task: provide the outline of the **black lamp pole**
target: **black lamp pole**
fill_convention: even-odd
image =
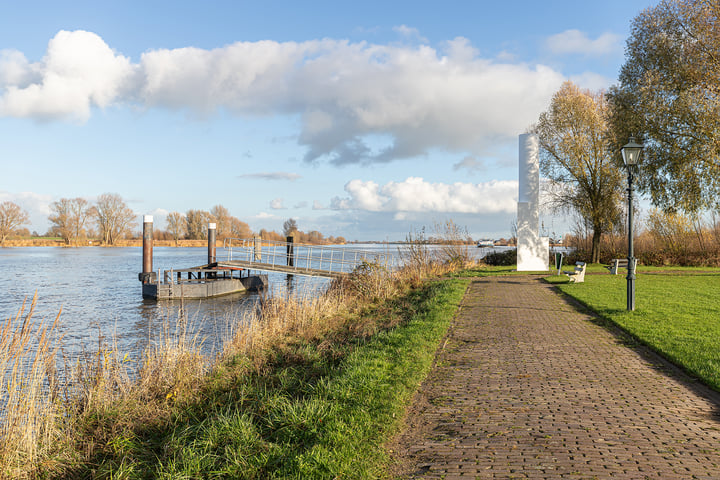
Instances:
[[[627,280],[627,310],[631,311],[635,310],[635,264],[633,242],[633,180],[634,178],[632,168],[628,168],[628,273],[626,278]]]
[[[633,240],[633,188],[634,172],[637,166],[643,145],[635,143],[634,137],[630,137],[629,143],[622,147],[621,152],[628,174],[628,261],[627,288],[627,310],[631,311],[635,310],[635,272],[636,262],[634,257]]]

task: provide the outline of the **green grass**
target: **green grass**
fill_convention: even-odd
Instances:
[[[584,284],[569,284],[565,276],[553,276],[546,278],[564,293],[578,300],[604,318],[616,324],[640,341],[702,380],[716,390],[720,390],[720,285],[720,269],[667,268],[647,267],[639,270],[636,281],[636,309],[633,313],[626,310],[626,275],[592,274],[586,275]]]
[[[294,341],[267,353],[269,357],[259,372],[242,357],[216,370],[203,389],[200,398],[177,409],[172,419],[146,423],[121,432],[111,432],[109,441],[98,447],[95,456],[71,475],[75,478],[179,479],[214,478],[258,479],[286,478],[309,479],[358,478],[383,478],[389,461],[384,446],[398,429],[404,413],[420,383],[430,370],[436,349],[444,336],[470,280],[446,280],[427,283],[409,295],[364,314],[395,320],[383,324],[396,325],[368,337],[337,332],[309,341]]]
[[[493,276],[514,275],[526,275],[534,273],[541,274],[547,274],[547,272],[518,272],[515,265],[511,266],[482,266],[458,271],[450,273],[449,276],[462,278],[481,277]]]

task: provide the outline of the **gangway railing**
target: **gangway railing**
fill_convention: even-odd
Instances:
[[[335,245],[316,245],[264,240],[258,238],[248,239],[229,238],[224,240],[225,260],[217,263],[257,270],[282,272],[301,275],[335,277],[348,274],[364,262],[375,263],[386,265],[389,259],[388,253],[358,249]]]

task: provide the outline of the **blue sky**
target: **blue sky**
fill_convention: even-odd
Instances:
[[[63,197],[94,199],[102,193],[118,193],[139,216],[153,213],[157,228],[164,228],[164,215],[171,211],[208,210],[219,203],[256,230],[281,230],[284,219],[295,218],[301,230],[361,240],[402,240],[409,232],[452,219],[476,238],[509,236],[517,199],[517,136],[536,120],[562,82],[569,79],[597,91],[615,83],[632,19],[654,1],[610,0],[602,3],[570,1],[316,2],[174,1],[37,2],[31,0],[3,5],[0,20],[0,201],[15,201],[31,213],[31,230],[46,231],[50,203]],[[546,232],[566,233],[568,220],[545,216]]]

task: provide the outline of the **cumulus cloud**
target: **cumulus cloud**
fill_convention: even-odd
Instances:
[[[89,118],[92,107],[107,107],[119,98],[133,76],[134,67],[127,58],[117,54],[96,34],[83,31],[61,31],[49,42],[46,56],[41,62],[30,64],[21,53],[13,51],[3,51],[0,62],[0,87],[3,91],[0,101],[0,116],[31,117],[42,119],[58,118],[84,121]]]
[[[403,24],[403,25],[393,27],[393,31],[408,39],[415,40],[426,43],[428,43],[428,40],[420,34],[419,30],[413,27],[408,26]]]
[[[282,198],[274,198],[270,203],[270,208],[276,210],[287,209],[284,205],[284,199]]]
[[[60,32],[49,42],[46,57],[32,64],[18,51],[4,51],[0,57],[0,115],[44,119],[88,120],[93,108],[103,108],[113,104],[131,104],[149,108],[177,109],[208,116],[220,108],[241,116],[270,115],[297,115],[302,120],[297,140],[306,149],[305,162],[325,161],[336,164],[388,162],[399,159],[426,155],[433,149],[468,152],[478,155],[500,141],[511,139],[533,122],[565,78],[548,66],[523,64],[483,58],[466,38],[451,39],[437,48],[426,45],[384,45],[328,39],[300,42],[239,42],[211,50],[196,48],[158,49],[145,52],[137,64],[115,52],[98,35],[85,31]],[[390,140],[384,147],[373,147],[372,139],[379,135]],[[397,31],[407,35],[416,33],[406,25]]]
[[[517,181],[493,181],[477,184],[456,182],[452,184],[438,183],[431,183],[417,177],[410,177],[402,182],[390,182],[384,185],[380,185],[372,181],[352,180],[345,185],[345,190],[350,197],[334,197],[331,202],[331,208],[335,210],[361,210],[373,212],[430,212],[453,213],[511,213],[516,210],[518,186]]]
[[[465,169],[472,173],[478,172],[486,170],[486,163],[474,156],[468,155],[458,162],[453,165],[453,170],[458,171],[456,170]]]
[[[244,178],[266,180],[281,180],[294,181],[300,178],[302,178],[300,174],[285,172],[261,172],[259,173],[254,173],[244,174],[238,175],[238,178]]]
[[[620,36],[612,33],[604,33],[594,40],[589,38],[585,33],[575,29],[571,29],[549,37],[546,41],[547,48],[554,54],[580,54],[590,56],[601,56],[618,53],[622,53],[622,40]]]

